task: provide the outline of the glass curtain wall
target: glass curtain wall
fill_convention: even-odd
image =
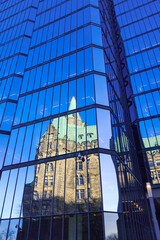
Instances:
[[[160,184],[160,166],[159,162],[160,156],[159,148],[160,142],[160,128],[159,115],[160,111],[159,104],[160,94],[159,96],[160,78],[160,72],[159,68],[160,60],[159,46],[160,42],[160,33],[159,20],[160,22],[159,11],[160,5],[159,1],[134,1],[130,0],[125,2],[114,0],[115,8],[118,21],[121,31],[122,38],[124,42],[125,49],[127,60],[131,81],[133,92],[133,96],[137,110],[137,119],[136,121],[139,125],[140,133],[142,140],[141,144],[144,154],[147,158],[146,167],[149,170],[148,175],[152,180],[152,184]]]
[[[0,90],[1,98],[0,102],[1,120],[0,130],[1,158],[0,162],[1,172],[0,187],[1,191],[0,206],[0,239],[5,240],[39,240],[69,240],[76,239],[81,240],[122,239],[151,239],[147,213],[139,173],[135,174],[136,158],[134,151],[134,141],[130,132],[128,108],[126,104],[127,99],[124,90],[123,75],[121,68],[112,18],[112,10],[107,1],[89,0],[42,0],[1,0],[0,5],[0,75],[1,81]]]

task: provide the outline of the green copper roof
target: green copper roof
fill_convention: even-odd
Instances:
[[[159,135],[155,137],[143,138],[142,138],[144,146],[145,147],[151,147],[149,146],[153,147],[157,146],[157,141],[159,146],[160,144],[160,135]]]
[[[76,135],[76,125],[71,123],[69,124],[68,125],[68,130],[67,127],[67,120],[66,116],[63,116],[59,118],[59,131],[58,138],[60,139],[64,139],[67,133],[68,140],[73,141],[75,141]],[[82,125],[78,126],[77,127],[77,143],[81,143],[80,144],[85,141],[86,141],[86,130],[85,123],[82,122]],[[89,135],[87,139],[91,142],[92,141],[97,139],[97,136],[96,125],[92,125],[94,126],[87,126],[87,134]],[[58,127],[58,118],[55,118],[52,123],[56,130]]]

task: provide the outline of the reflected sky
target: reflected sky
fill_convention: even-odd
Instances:
[[[119,211],[119,204],[120,200],[118,183],[118,179],[117,172],[113,158],[109,155],[104,154],[100,154],[100,158],[101,174],[102,187],[103,197],[103,207],[104,211],[112,211],[116,212]]]

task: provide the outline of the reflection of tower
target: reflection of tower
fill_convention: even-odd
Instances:
[[[26,185],[25,188],[23,202],[23,208],[24,216],[26,216],[25,210],[28,208],[27,199],[32,197],[32,215],[41,215],[39,214],[48,215],[54,213],[60,214],[64,211],[67,213],[75,213],[75,198],[77,203],[77,211],[82,212],[87,211],[88,205],[88,198],[89,200],[89,206],[93,211],[101,209],[101,192],[100,187],[99,164],[99,159],[97,154],[87,155],[85,163],[76,158],[64,159],[57,161],[52,161],[36,165],[35,170],[33,183],[30,184],[31,186]],[[75,114],[70,114],[67,119],[67,116],[65,116],[55,119],[49,124],[47,129],[43,135],[37,148],[36,159],[63,154],[66,152],[74,152],[75,150],[80,151],[84,149],[86,142],[86,123],[82,121],[80,113]],[[87,149],[98,147],[97,140],[96,125],[87,126],[88,134]],[[75,102],[75,98],[73,97],[70,104],[70,107],[74,107]],[[77,135],[76,139],[73,133],[77,128]],[[69,132],[69,137],[66,137],[66,132]],[[66,138],[67,140],[67,149],[66,146]],[[67,131],[65,130],[67,125]],[[56,143],[58,138],[58,144]]]

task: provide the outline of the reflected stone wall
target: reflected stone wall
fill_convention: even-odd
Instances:
[[[32,216],[41,215],[60,214],[64,213],[85,212],[89,210],[93,211],[97,211],[101,209],[101,190],[100,183],[99,160],[98,154],[93,154],[86,157],[84,163],[81,159],[75,158],[65,159],[57,161],[52,161],[45,163],[39,164],[35,166],[34,180],[29,184],[25,185],[23,200],[23,216],[27,216],[30,215],[30,211]],[[47,130],[42,137],[37,148],[35,159],[43,158],[47,156],[55,156],[57,151],[56,141],[58,137],[58,154],[62,154],[66,152],[66,129],[62,129],[66,126],[67,117],[63,116],[59,122],[59,127],[57,127],[57,119],[53,120],[48,126]],[[72,114],[68,119],[68,128],[71,133],[76,128],[76,122],[79,134],[77,137],[77,151],[83,150],[85,139],[85,124],[79,114]],[[88,148],[95,148],[98,146],[96,137],[96,126],[88,126],[89,130],[90,140],[87,141]],[[70,137],[67,142],[67,152],[75,152],[76,144],[70,133]],[[30,210],[31,202],[32,200],[32,206]],[[61,131],[57,131],[57,129],[61,129]]]

